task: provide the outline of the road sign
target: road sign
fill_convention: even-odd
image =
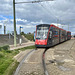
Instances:
[[[22,27],[20,26],[20,28],[24,28]]]

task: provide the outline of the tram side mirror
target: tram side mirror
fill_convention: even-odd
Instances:
[[[49,38],[53,37],[52,36],[52,31],[50,31],[49,34]]]

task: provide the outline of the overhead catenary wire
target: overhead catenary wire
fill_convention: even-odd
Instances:
[[[55,8],[53,8],[51,4],[49,4],[49,2],[46,2],[46,6],[51,7],[52,8],[50,12],[53,14],[53,16],[57,19],[57,24],[61,22],[62,23],[62,20],[61,19],[59,19],[59,17],[58,17],[53,13],[55,11]],[[55,1],[56,2],[56,1]],[[48,3],[48,4],[47,4]],[[49,10],[49,9],[48,10]]]
[[[43,5],[41,3],[39,3],[44,9],[47,10],[47,12],[49,14],[51,13],[53,15],[52,17],[57,20],[57,23],[59,27],[59,24],[58,23],[59,23],[59,21],[61,22],[62,20],[59,20],[56,16],[54,16],[54,14],[51,12],[52,10],[50,11]],[[66,25],[61,25],[61,26],[66,26]],[[49,12],[50,12],[50,13]],[[54,16],[54,17],[53,16]]]
[[[58,17],[55,16],[55,14],[53,14],[57,19],[57,24],[60,22],[64,24],[65,27],[67,25],[65,25],[63,20],[58,18]],[[49,4],[46,4],[46,6],[53,8],[50,10],[54,12],[55,11],[55,7],[54,9],[51,4],[48,3],[50,2],[45,2]],[[62,27],[63,29],[63,25],[61,25]]]
[[[50,2],[46,2],[47,4],[45,5],[49,7],[49,6],[53,9],[50,10],[54,11],[52,13],[55,11],[55,7],[54,9],[53,6],[50,4],[48,3]],[[57,17],[54,13],[54,15],[58,20],[58,15]],[[60,21],[61,21],[61,20],[60,19]]]
[[[63,29],[63,26],[65,26],[67,26],[67,25],[65,25],[65,24],[64,22],[65,20],[64,21],[61,19],[59,19],[55,16],[57,19],[57,24],[58,24],[60,20],[61,24],[62,22],[64,25],[62,25],[61,25]],[[51,5],[51,4],[48,3],[46,6],[50,7],[49,6],[49,4],[51,8],[52,8],[53,12],[56,10],[54,9],[53,8]],[[68,30],[69,30],[69,25],[68,25]],[[46,3],[47,3],[47,2],[46,1]]]
[[[52,18],[54,18],[55,20],[57,20],[57,24],[59,28],[59,23],[61,20],[58,19],[56,16],[54,16],[54,14],[52,14],[52,12],[45,7],[44,7],[44,5],[42,5],[41,3],[39,3],[41,7],[42,6],[46,11],[50,15],[51,12],[52,15],[51,16],[52,16]],[[53,16],[54,16],[54,17]],[[51,18],[51,17],[50,17]]]
[[[44,7],[44,5],[42,5],[41,3],[38,3],[40,6],[44,8],[46,12],[51,16],[52,16],[52,18],[54,18],[56,20],[57,18],[55,18],[55,16],[54,17],[52,15],[53,15],[46,7]],[[50,12],[52,15],[50,15]],[[50,17],[51,18],[51,17]]]
[[[67,25],[65,25],[65,23],[67,23],[67,22],[71,22],[71,21],[75,20],[74,18],[73,19],[66,19],[64,20],[62,18],[59,21],[64,24],[64,26],[67,26]],[[48,3],[47,5],[48,5],[48,7],[50,6],[51,8],[53,8],[52,10],[55,11],[55,8],[52,7],[52,5],[51,4],[49,4],[49,2],[45,2]],[[62,17],[62,16],[61,17]],[[69,26],[70,27],[70,26]]]
[[[53,8],[51,5],[49,7],[49,2],[47,3],[46,1],[45,4],[47,7]],[[51,11],[50,11],[55,18],[58,19],[56,15],[52,12],[53,10],[52,8]],[[50,10],[48,8],[46,9]]]

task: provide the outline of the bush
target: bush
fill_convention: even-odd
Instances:
[[[7,46],[0,47],[0,51],[3,50],[8,50],[9,49],[9,45],[5,45]]]
[[[6,53],[12,53],[12,51],[8,50],[6,50]]]
[[[9,48],[9,46],[8,45],[1,47],[5,50],[8,50]]]
[[[34,40],[34,35],[32,34],[27,34],[23,35],[29,40],[32,41]]]
[[[19,33],[22,35],[24,35],[24,32]]]
[[[21,36],[22,35],[26,36],[24,37],[31,41],[35,40],[34,39],[34,34],[26,34],[23,32],[21,32]]]

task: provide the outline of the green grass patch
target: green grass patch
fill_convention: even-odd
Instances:
[[[0,64],[0,71],[1,75],[3,74],[8,67],[13,61],[14,60],[8,59],[6,60],[2,60],[5,62],[2,62],[1,66]]]
[[[20,34],[26,36],[24,37],[31,41],[35,40],[34,39],[34,34],[26,34],[23,32]]]
[[[3,50],[1,51],[0,52],[0,75],[7,75],[3,73],[5,73],[5,72],[11,64],[12,63],[14,62],[13,57],[18,53],[20,52],[15,51]],[[11,74],[6,74],[9,75]]]
[[[36,48],[34,44],[33,46],[28,46],[23,48],[15,49],[16,50],[22,50],[23,51],[29,49],[35,49]]]
[[[35,49],[35,46],[30,46],[26,47],[18,49],[12,51],[8,50],[6,50],[6,48],[0,50],[0,75],[12,75],[16,69],[19,63],[13,59],[14,56],[18,54],[21,50],[23,51],[29,49]],[[4,49],[5,49],[5,50],[4,51]]]
[[[9,45],[4,46],[0,47],[0,51],[3,50],[8,50],[9,49]]]
[[[3,75],[13,75],[14,74],[17,67],[19,63],[17,61],[13,61],[15,62],[11,62],[13,63],[11,64],[10,65],[7,69]]]
[[[0,54],[0,58],[4,57],[4,55],[1,51]]]

